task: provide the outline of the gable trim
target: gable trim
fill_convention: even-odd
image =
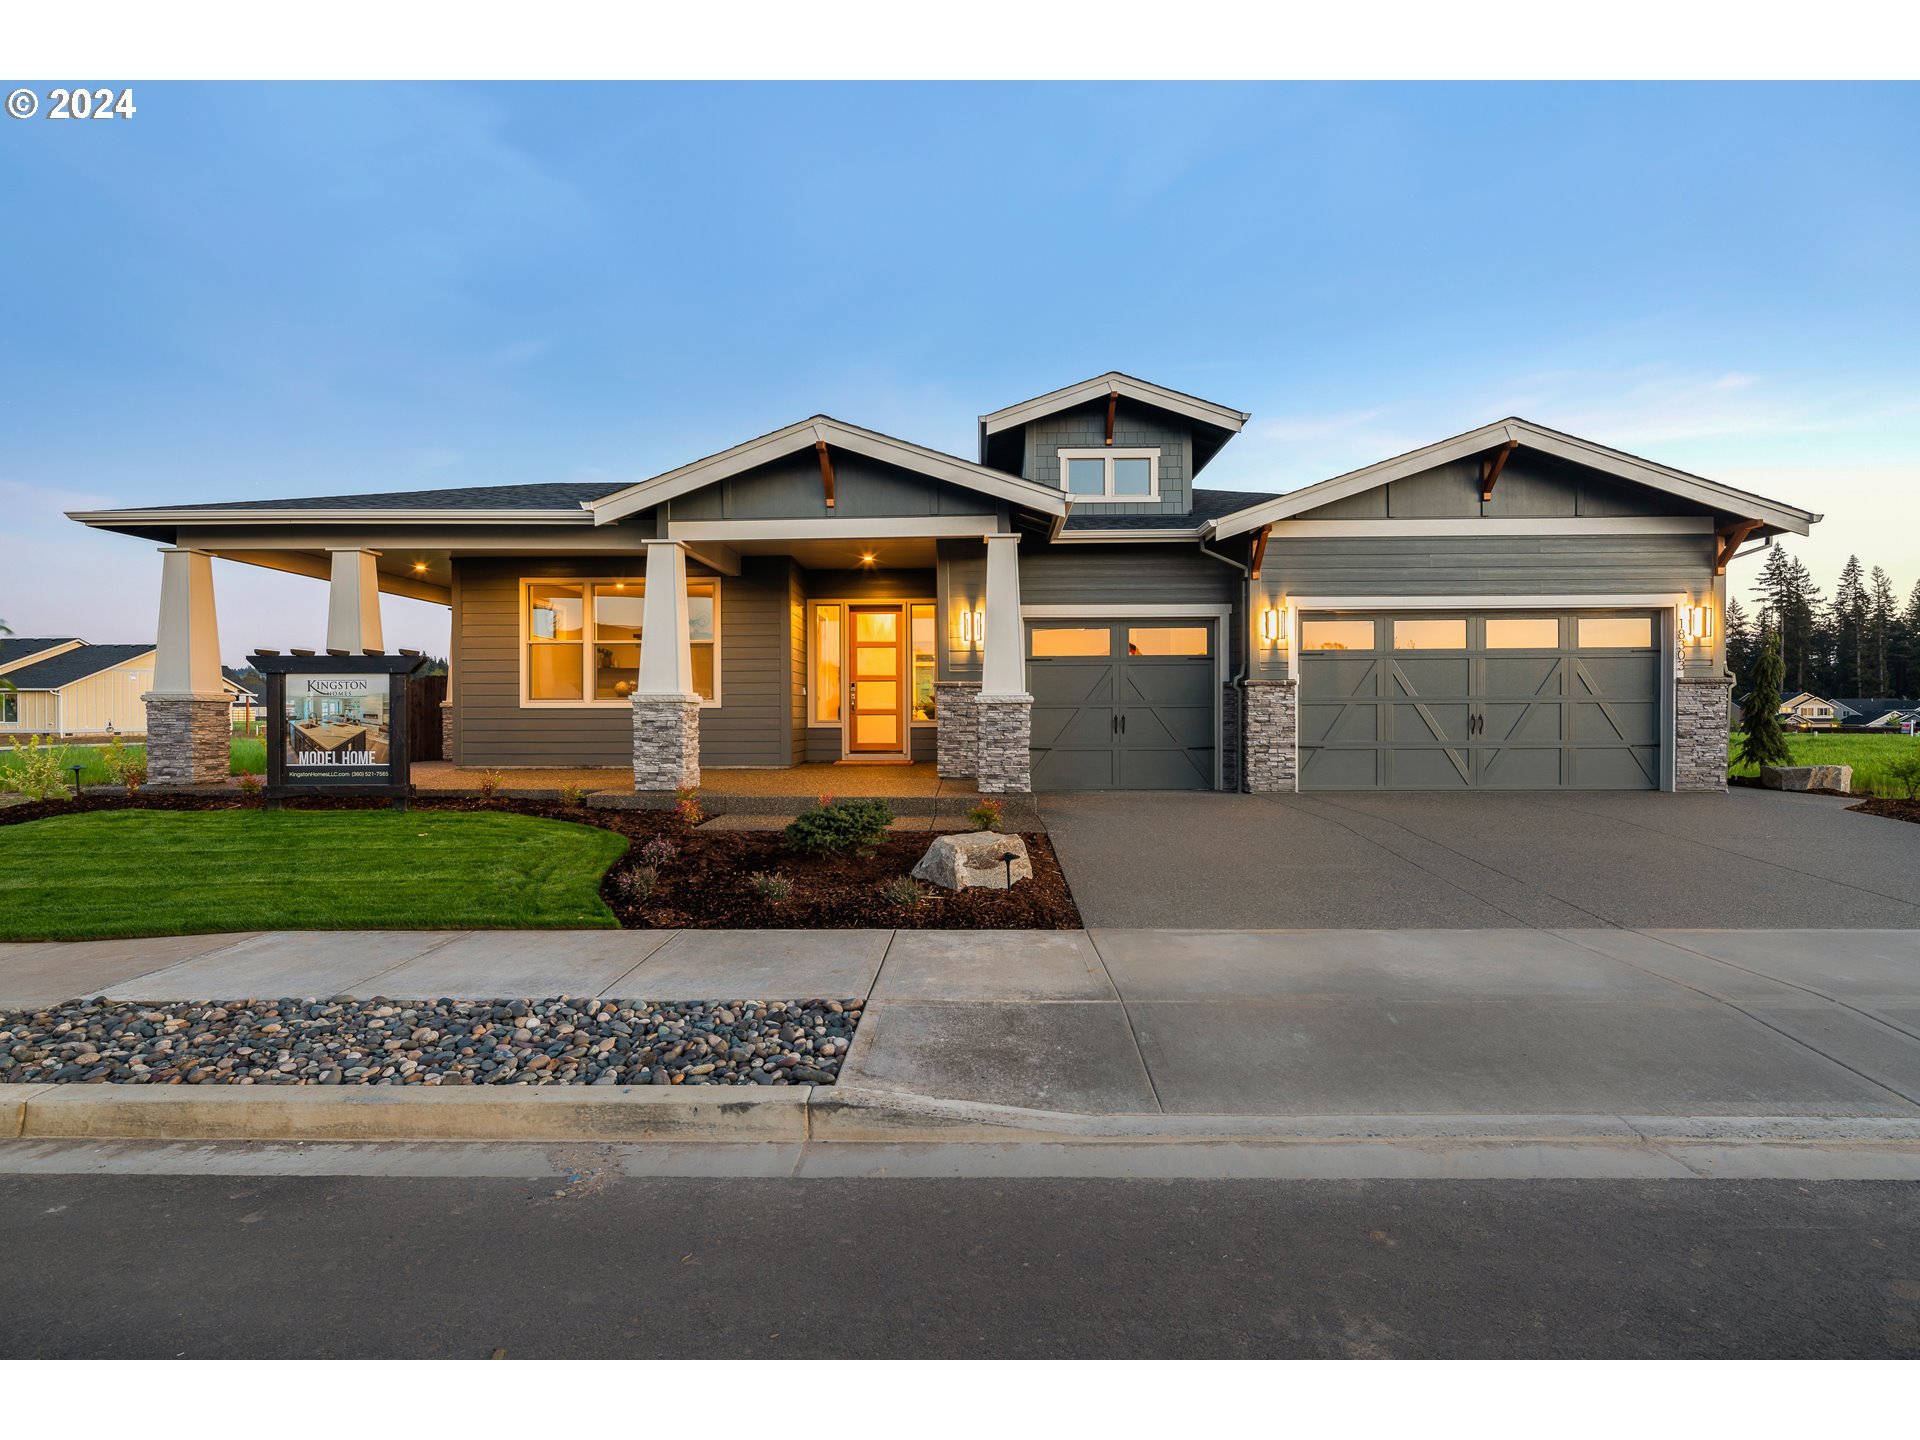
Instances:
[[[1242,412],[1116,372],[1105,374],[979,417],[982,438],[1089,401],[1105,399],[1114,394],[1176,413],[1193,420],[1238,433],[1250,417],[1249,412]]]

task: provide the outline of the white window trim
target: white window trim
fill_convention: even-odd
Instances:
[[[1146,503],[1160,500],[1160,449],[1156,447],[1146,448],[1119,448],[1102,446],[1081,448],[1061,448],[1057,450],[1060,470],[1059,483],[1061,490],[1080,502]],[[1068,477],[1068,460],[1103,459],[1107,462],[1104,472],[1104,490],[1100,495],[1083,494],[1067,491]],[[1114,491],[1114,468],[1111,462],[1116,459],[1146,459],[1149,463],[1149,491],[1145,494],[1117,495]]]
[[[912,647],[911,640],[912,606],[931,605],[935,610],[936,644],[939,639],[939,606],[935,597],[907,598],[848,598],[821,596],[807,599],[805,611],[806,641],[805,669],[802,687],[807,730],[843,731],[845,727],[845,707],[840,720],[825,721],[814,719],[813,686],[816,673],[816,607],[825,605],[852,606],[857,605],[898,605],[904,608],[908,624],[907,671],[904,684],[908,730],[937,728],[938,720],[917,720],[912,717]],[[847,674],[849,633],[846,616],[842,613],[842,681]],[[938,653],[936,649],[935,676],[938,681]]]
[[[630,709],[633,698],[600,699],[589,696],[579,700],[540,700],[529,697],[529,587],[534,584],[575,585],[583,586],[583,626],[580,644],[583,652],[594,645],[593,586],[623,584],[634,587],[644,596],[645,576],[610,574],[595,576],[541,576],[521,577],[517,585],[518,624],[519,707],[525,709]],[[692,583],[712,584],[714,600],[714,697],[701,700],[700,709],[719,709],[723,701],[722,677],[723,657],[722,643],[723,583],[720,577],[704,575],[689,577]],[[590,658],[583,653],[583,685],[592,685],[592,672]]]

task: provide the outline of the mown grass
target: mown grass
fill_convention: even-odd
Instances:
[[[246,810],[186,812],[128,810],[77,814],[0,827],[0,940],[79,939],[270,929],[614,928],[619,923],[598,896],[600,878],[625,849],[625,839],[605,829],[510,814],[368,811],[319,812]]]
[[[71,765],[84,764],[81,780],[83,785],[110,783],[112,779],[103,763],[104,745],[65,745],[56,747],[63,751],[65,779],[71,782]],[[237,775],[250,773],[264,775],[266,768],[266,742],[262,737],[244,737],[236,734],[231,743],[229,774]],[[11,743],[0,740],[0,773],[12,768],[19,762]],[[145,761],[145,743],[129,742],[123,747],[129,755]]]
[[[1833,764],[1853,766],[1853,790],[1857,793],[1904,799],[1906,790],[1885,771],[1890,761],[1920,746],[1920,736],[1839,734],[1817,732],[1790,732],[1785,736],[1795,765]],[[1757,766],[1741,765],[1734,759],[1742,736],[1737,732],[1730,737],[1729,750],[1730,775],[1757,776]]]

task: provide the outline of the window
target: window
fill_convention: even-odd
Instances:
[[[1205,656],[1208,652],[1209,626],[1128,627],[1128,654],[1132,656]]]
[[[839,604],[821,604],[814,607],[812,638],[811,721],[817,724],[838,724],[841,719],[842,691],[842,612]]]
[[[1578,620],[1578,643],[1581,648],[1650,648],[1653,643],[1652,620],[1650,616],[1620,616],[1616,617],[1583,617]]]
[[[919,603],[911,606],[910,644],[911,648],[912,717],[915,722],[929,722],[935,719],[934,683],[936,671],[936,637],[935,606],[931,603]]]
[[[1467,622],[1462,619],[1425,619],[1393,621],[1393,649],[1398,650],[1462,650],[1466,648]]]
[[[1030,633],[1030,654],[1032,658],[1103,658],[1111,656],[1111,631],[1108,626],[1082,628],[1074,627],[1034,627]]]
[[[1486,649],[1556,649],[1559,644],[1559,620],[1554,617],[1531,617],[1527,618],[1491,618],[1486,621]]]
[[[525,582],[525,702],[537,704],[626,704],[637,686],[642,644],[645,584],[642,578],[568,581],[532,580]],[[718,581],[694,579],[688,583],[689,634],[694,688],[709,705],[718,701]]]
[[[1095,498],[1150,500],[1158,498],[1158,472],[1160,453],[1158,449],[1102,449],[1059,450],[1062,487],[1071,495]]]
[[[1374,645],[1374,622],[1370,620],[1337,620],[1309,619],[1302,622],[1302,649],[1307,650],[1371,650]]]
[[[16,694],[9,693],[0,696],[0,723],[14,724],[18,722],[18,698]]]
[[[896,701],[904,703],[911,723],[930,725],[935,722],[938,633],[936,602],[817,600],[807,603],[807,725],[816,727],[839,726],[847,719],[848,680],[859,682],[862,710]],[[883,671],[877,645],[894,643],[894,655]],[[896,646],[903,622],[906,628],[907,650],[903,659]],[[852,669],[855,659],[863,659],[869,673],[864,681]],[[899,682],[908,682],[904,698]],[[871,717],[861,723],[871,730]]]

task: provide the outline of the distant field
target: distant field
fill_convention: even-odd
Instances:
[[[1896,733],[1883,736],[1811,733],[1789,733],[1786,737],[1795,765],[1829,764],[1853,766],[1853,790],[1858,793],[1902,798],[1905,793],[1882,770],[1892,759],[1920,745],[1920,736],[1906,737]],[[1730,774],[1752,776],[1758,772],[1754,766],[1741,766],[1731,761],[1741,736],[1737,733],[1729,738]]]
[[[236,735],[231,744],[230,773],[236,775],[247,773],[264,774],[266,769],[265,741],[262,737],[246,738]],[[82,783],[87,785],[109,783],[111,779],[100,760],[105,747],[93,745],[67,745],[59,747],[64,753],[66,767],[83,763]],[[0,740],[0,773],[12,767],[19,762],[9,741]],[[126,749],[144,759],[145,747],[143,743],[129,743]]]

